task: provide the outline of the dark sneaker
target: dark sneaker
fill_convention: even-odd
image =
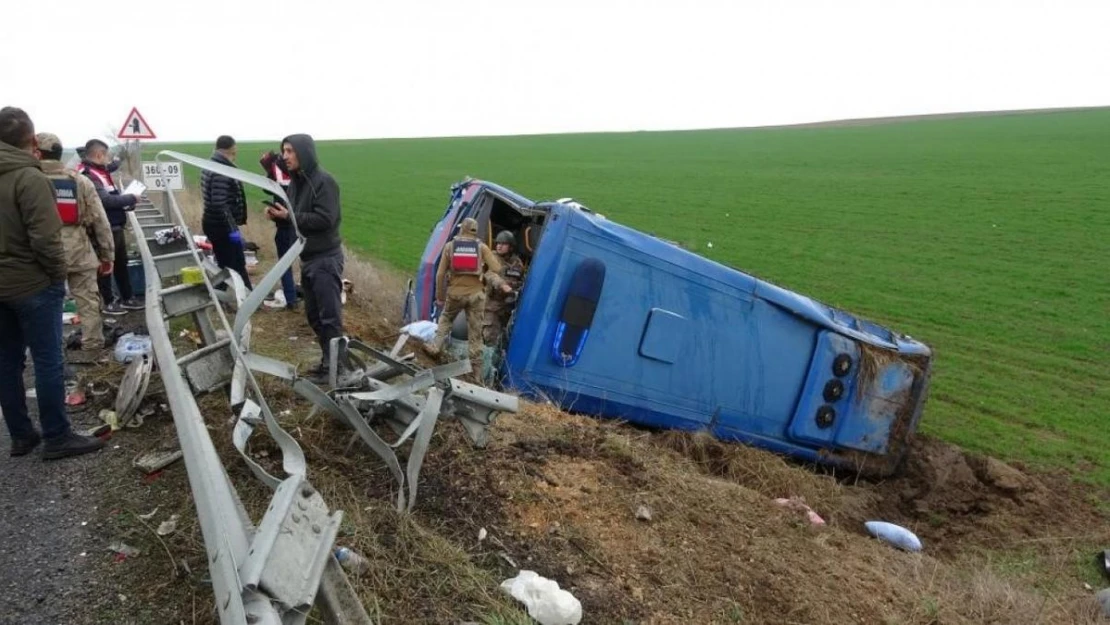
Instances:
[[[101,312],[106,315],[118,316],[125,315],[126,313],[118,302],[114,301],[102,307]]]
[[[12,439],[12,443],[10,452],[10,456],[14,457],[26,455],[31,452],[34,448],[38,446],[42,439],[40,435],[36,432],[32,432],[33,437]]]
[[[143,301],[133,297],[132,298],[125,300],[121,303],[123,309],[130,310],[141,310],[145,309],[145,305]]]
[[[71,432],[63,436],[47,440],[44,445],[43,460],[49,460],[77,456],[98,451],[106,444],[99,438],[84,436]]]

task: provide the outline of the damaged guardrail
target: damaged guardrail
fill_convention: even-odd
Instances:
[[[469,359],[424,370],[414,364],[412,354],[400,355],[408,335],[403,335],[388,353],[346,336],[332,341],[329,392],[299,376],[294,365],[250,351],[251,318],[304,248],[304,238],[294,222],[296,241],[250,292],[236,272],[221,269],[206,259],[194,241],[172,190],[166,185],[163,209],[145,203],[128,216],[141,250],[146,280],[146,317],[154,353],[167,391],[209,559],[210,574],[221,623],[280,623],[287,625],[303,624],[319,591],[323,610],[334,623],[370,623],[369,619],[331,553],[343,512],[330,510],[308,480],[304,452],[274,416],[253,374],[264,373],[285,380],[297,393],[350,429],[386,464],[397,483],[396,508],[403,513],[412,509],[416,499],[419,473],[435,426],[441,419],[458,418],[472,443],[483,447],[488,440],[488,427],[497,412],[517,410],[517,399],[455,378],[470,372]],[[230,405],[237,414],[232,436],[234,445],[254,476],[274,490],[272,501],[257,528],[246,512],[212,442],[193,394],[229,387]],[[258,187],[290,204],[282,188],[267,178],[211,161],[168,150],[159,152],[157,161],[166,157]],[[249,455],[249,439],[262,425],[281,450],[282,477],[275,476]],[[190,318],[203,345],[178,357],[168,334],[167,319]],[[183,268],[201,267],[199,283],[180,280]],[[381,423],[393,429],[399,437],[390,444],[374,428]],[[404,471],[396,450],[412,441]],[[224,305],[236,311],[232,322],[225,313]]]

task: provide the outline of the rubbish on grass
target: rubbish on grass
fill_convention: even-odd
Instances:
[[[176,531],[178,516],[177,514],[173,514],[169,519],[161,523],[155,532],[159,536],[166,536]]]
[[[368,568],[369,564],[361,555],[346,547],[340,547],[335,550],[334,554],[336,559],[344,569],[357,573],[365,572]]]
[[[557,582],[543,577],[532,571],[523,570],[515,577],[503,581],[500,588],[525,605],[529,615],[543,625],[576,625],[582,620],[582,609],[580,601],[567,591],[560,588]]]
[[[804,512],[812,525],[825,525],[825,521],[798,497],[791,497],[789,498],[778,498],[774,500],[777,504],[800,512]]]
[[[97,416],[108,425],[110,426],[111,431],[115,431],[119,429],[117,413],[113,410],[107,409],[102,409]]]
[[[180,449],[173,451],[154,451],[148,452],[137,458],[133,461],[133,465],[141,470],[148,475],[160,470],[179,460],[183,457],[183,453]]]
[[[880,521],[870,521],[865,523],[865,526],[870,533],[877,538],[891,545],[904,550],[916,552],[922,550],[922,544],[916,535],[908,529],[891,523]]]
[[[141,554],[141,550],[131,546],[121,541],[117,541],[109,545],[108,549],[116,553],[125,557],[136,557]]]
[[[150,354],[152,349],[152,342],[150,337],[133,333],[128,333],[123,335],[117,340],[114,354],[117,362],[126,363],[130,362],[135,358]]]
[[[429,320],[422,320],[404,326],[401,330],[402,333],[406,333],[425,342],[430,342],[434,339],[437,327],[437,323]]]

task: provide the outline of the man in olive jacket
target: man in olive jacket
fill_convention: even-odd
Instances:
[[[44,460],[95,452],[103,446],[102,440],[73,433],[66,411],[62,350],[62,311],[68,267],[62,236],[62,224],[53,187],[35,156],[37,149],[33,123],[23,110],[12,107],[0,108],[0,277],[0,382],[0,405],[11,439],[11,456],[28,454],[45,438]],[[29,346],[31,351],[42,435],[36,431],[28,415],[23,378],[25,352]]]

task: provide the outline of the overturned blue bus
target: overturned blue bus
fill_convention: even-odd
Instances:
[[[899,465],[918,424],[927,392],[932,360],[931,349],[919,341],[707,259],[658,238],[618,224],[571,200],[538,203],[490,182],[467,179],[455,185],[446,211],[432,231],[411,291],[409,318],[435,319],[435,274],[440,253],[465,216],[478,219],[481,237],[489,243],[502,229],[514,232],[527,272],[499,363],[503,386],[527,397],[551,400],[567,411],[623,420],[650,427],[707,432],[718,439],[755,445],[800,459],[880,475],[890,475]]]

